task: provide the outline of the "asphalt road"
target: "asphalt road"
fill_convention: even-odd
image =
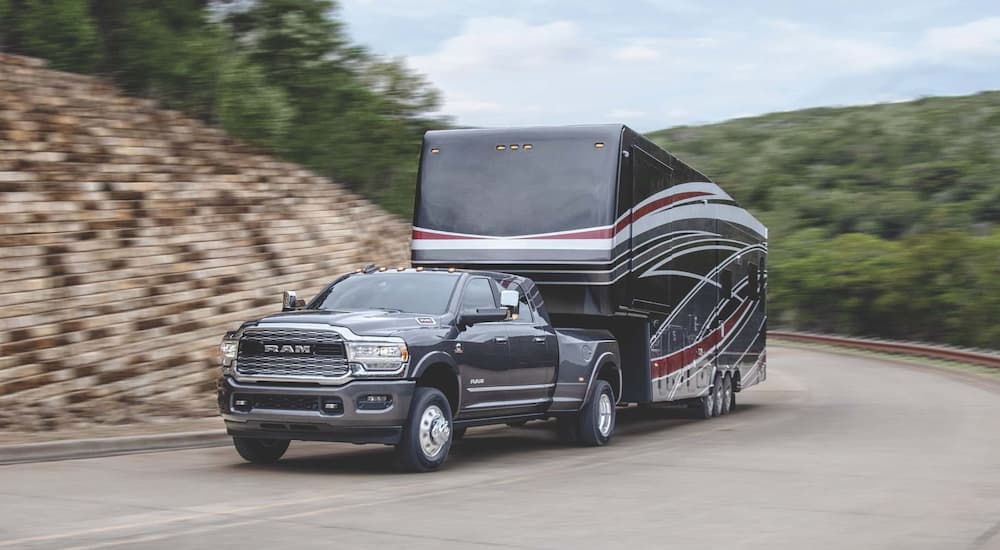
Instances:
[[[543,422],[520,429],[477,428],[455,447],[446,469],[432,475],[396,474],[389,448],[295,443],[284,461],[270,468],[244,464],[229,447],[0,467],[0,550],[8,548],[395,548],[758,548],[939,549],[1000,548],[1000,389],[956,376],[857,357],[773,346],[769,352],[769,381],[739,395],[738,411],[726,417],[699,422],[682,410],[621,410],[615,441],[606,449],[565,448]]]

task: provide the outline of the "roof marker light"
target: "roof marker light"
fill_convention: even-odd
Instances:
[[[440,149],[438,148],[433,148],[429,151],[433,154],[438,154],[440,151]]]
[[[425,271],[423,266],[418,266],[420,267],[416,267],[416,271],[419,272]]]
[[[388,269],[387,268],[386,266],[382,266],[378,268],[379,273],[380,272],[384,272]]]
[[[506,150],[506,146],[504,145],[497,145],[496,148],[497,151],[502,151]]]
[[[517,150],[519,149],[519,145],[515,144],[511,144],[510,147],[511,150]]]
[[[453,267],[449,267],[448,270],[449,273],[453,273],[455,272],[455,268]]]
[[[531,150],[533,147],[533,145],[531,144],[524,144],[523,147],[524,150]]]
[[[595,148],[599,149],[604,148],[605,144],[602,142],[596,142],[594,145]]]

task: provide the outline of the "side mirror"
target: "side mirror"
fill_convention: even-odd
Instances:
[[[478,323],[503,321],[507,319],[508,311],[504,308],[477,308],[479,309],[462,312],[457,323],[461,326],[471,326]]]
[[[518,292],[514,290],[502,290],[500,294],[500,302],[502,307],[510,309],[517,309],[520,297]]]
[[[304,300],[298,299],[295,291],[284,291],[282,298],[282,311],[293,311],[305,305]]]

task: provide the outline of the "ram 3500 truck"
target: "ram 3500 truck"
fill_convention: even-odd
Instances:
[[[462,436],[467,427],[557,417],[564,435],[588,446],[608,443],[615,427],[615,405],[622,391],[617,342],[608,331],[589,329],[554,330],[540,293],[530,279],[501,273],[414,268],[389,271],[370,268],[337,279],[302,308],[292,293],[285,293],[283,312],[245,323],[222,340],[223,374],[218,386],[219,406],[238,453],[249,462],[264,463],[279,460],[293,439],[396,445],[402,467],[414,471],[434,470],[444,463],[453,440]]]

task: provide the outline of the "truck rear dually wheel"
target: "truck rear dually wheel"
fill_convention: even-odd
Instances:
[[[451,409],[446,397],[439,389],[427,387],[418,387],[414,395],[409,416],[404,427],[401,439],[397,448],[401,467],[405,470],[415,472],[425,472],[438,469],[446,460],[452,441],[452,422]]]
[[[597,380],[591,398],[580,412],[578,439],[580,443],[590,446],[602,446],[609,442],[613,434],[616,417],[616,408],[614,395],[610,384],[604,380]]]
[[[723,402],[724,398],[723,383],[723,377],[717,375],[714,381],[711,391],[713,395],[713,403],[714,407],[713,416],[721,416],[723,413]]]
[[[256,464],[271,464],[276,462],[282,457],[289,447],[289,440],[273,439],[262,439],[234,436],[233,439],[234,446],[241,457],[247,461]]]

